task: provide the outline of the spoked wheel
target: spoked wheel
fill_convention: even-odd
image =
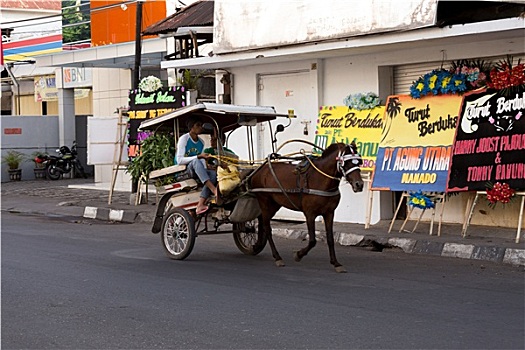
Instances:
[[[169,258],[177,260],[183,260],[190,254],[194,246],[196,235],[194,219],[187,210],[175,208],[170,210],[165,214],[162,226],[161,237],[162,243],[166,254]]]
[[[55,165],[50,165],[45,169],[46,171],[46,176],[51,180],[59,180],[61,176],[61,173]]]
[[[267,240],[262,229],[262,224],[259,218],[243,223],[233,223],[233,229],[234,233],[233,234],[234,241],[239,250],[243,253],[247,255],[252,255],[254,256],[260,253],[264,248],[266,244]]]

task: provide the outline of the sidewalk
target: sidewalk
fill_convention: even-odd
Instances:
[[[401,249],[406,253],[473,259],[521,266],[525,266],[525,239],[523,235],[519,244],[515,243],[516,228],[502,228],[470,225],[466,238],[461,237],[461,225],[453,224],[443,224],[441,236],[437,237],[437,224],[435,224],[433,237],[429,235],[429,222],[420,222],[415,233],[398,232],[403,220],[397,220],[392,231],[388,234],[389,220],[385,220],[367,229],[361,224],[334,223],[335,241],[340,245],[369,247],[376,250],[389,249]],[[131,223],[139,222],[152,223],[156,212],[155,194],[149,193],[149,204],[130,205],[130,190],[115,190],[112,200],[112,204],[108,206],[109,184],[95,184],[89,179],[62,179],[57,181],[42,180],[11,182],[1,183],[2,211],[52,216],[68,216]],[[292,239],[304,239],[308,236],[305,223],[274,221],[272,225],[274,235]],[[324,242],[324,224],[318,221],[316,225],[318,238]],[[406,228],[412,230],[415,222],[408,222]]]

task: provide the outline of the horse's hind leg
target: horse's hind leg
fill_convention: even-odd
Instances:
[[[271,219],[277,211],[276,209],[272,214],[269,209],[265,209],[261,211],[263,212],[262,218],[263,230],[271,249],[273,258],[274,258],[276,266],[280,267],[284,267],[285,265],[283,260],[279,254],[274,243],[272,235]]]
[[[344,273],[348,271],[338,262],[336,257],[334,244],[333,227],[334,211],[324,214],[323,216],[325,223],[327,241],[328,249],[329,247],[330,262],[334,267],[337,273]]]
[[[316,245],[315,228],[315,216],[306,216],[306,220],[308,231],[309,238],[308,245],[300,250],[295,252],[294,257],[295,261],[300,262],[303,257],[307,255],[310,250]]]

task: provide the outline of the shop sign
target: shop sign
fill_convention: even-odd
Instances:
[[[185,106],[185,93],[181,87],[171,87],[167,88],[163,88],[153,92],[147,92],[139,89],[130,91],[129,98],[129,107],[130,111],[143,111],[159,109],[170,109],[179,108]]]
[[[44,76],[34,77],[34,86],[35,102],[52,101],[58,101],[58,91],[56,87],[56,81],[54,75],[48,75]]]
[[[63,87],[65,88],[84,87],[88,87],[92,86],[92,68],[72,67],[64,67],[62,72],[63,82]]]
[[[147,92],[139,89],[130,91],[128,101],[129,105],[128,118],[128,158],[132,159],[140,154],[140,139],[147,136],[139,134],[138,129],[142,121],[160,116],[170,112],[177,108],[185,106],[185,91],[180,87],[171,87],[169,88],[163,88],[153,92]]]
[[[35,102],[47,102],[58,101],[58,90],[56,86],[56,79],[54,75],[48,75],[46,76],[40,76],[34,78],[34,86]],[[85,98],[89,96],[90,89],[74,89],[74,99],[80,99]]]

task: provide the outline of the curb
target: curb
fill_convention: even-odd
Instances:
[[[478,246],[470,244],[450,243],[445,243],[407,238],[392,237],[388,238],[349,233],[334,232],[334,239],[336,243],[342,246],[347,246],[393,248],[400,248],[404,253],[415,254],[421,254],[454,258],[481,260],[518,266],[525,266],[525,249],[520,249],[506,248],[495,246]],[[116,222],[130,223],[141,222],[152,222],[150,216],[145,213],[128,210],[122,210],[85,206],[83,217],[85,218]],[[307,230],[279,228],[274,228],[272,231],[275,236],[290,239],[307,239]],[[326,241],[324,233],[320,231],[316,231],[316,238],[320,241]]]
[[[495,246],[477,246],[470,244],[444,243],[406,238],[398,238],[394,237],[386,239],[373,236],[362,235],[349,233],[334,233],[334,238],[335,242],[343,246],[382,246],[385,248],[400,248],[403,252],[413,254],[423,254],[446,257],[480,260],[508,264],[516,266],[525,266],[525,249],[504,248]],[[271,231],[276,236],[293,239],[305,239],[307,236],[307,231],[276,228]],[[324,236],[319,234],[316,230],[316,237],[324,241]]]
[[[125,210],[120,210],[104,208],[85,206],[83,217],[85,218],[116,222],[130,223],[134,223],[137,213],[133,211]]]

